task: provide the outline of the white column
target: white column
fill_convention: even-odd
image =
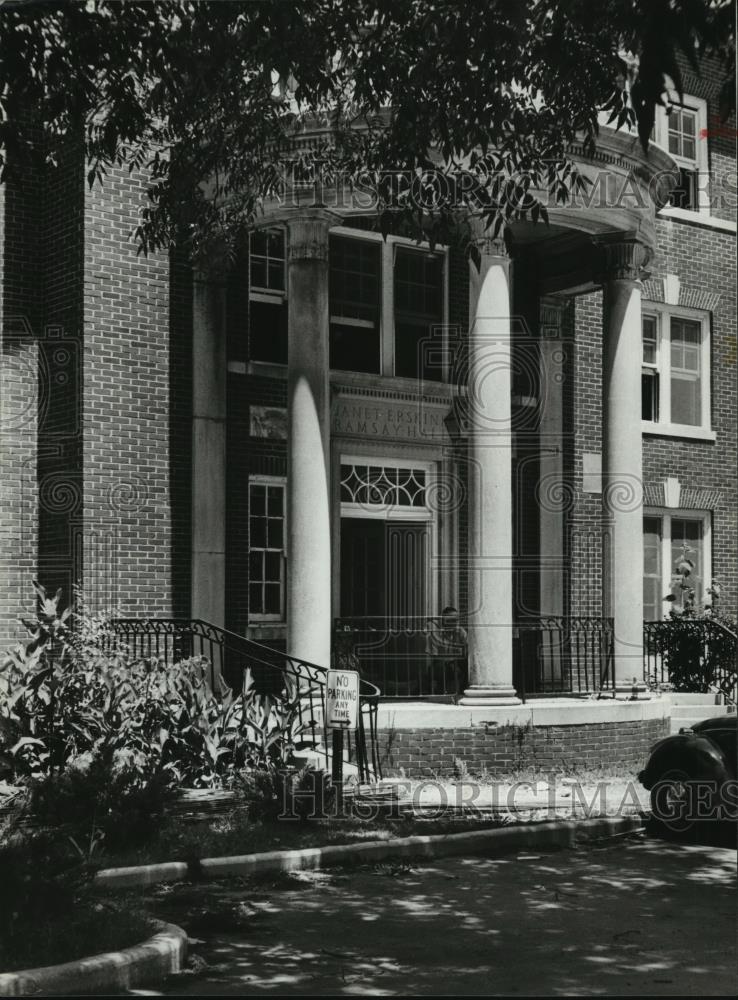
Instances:
[[[510,264],[501,241],[481,240],[481,271],[470,265],[470,316],[468,392],[469,456],[468,646],[470,685],[460,702],[467,705],[513,704],[518,702],[513,684],[512,551],[512,474]]]
[[[637,241],[608,244],[603,248],[605,257],[603,319],[603,610],[614,621],[614,662],[616,690],[631,695],[634,681],[642,688],[643,664],[643,512],[641,404],[641,270],[648,258],[648,249]]]
[[[225,546],[226,438],[226,387],[227,369],[226,346],[225,287],[221,279],[199,271],[195,275],[193,291],[193,321],[192,374],[193,381],[192,446],[192,504],[191,613],[193,618],[200,618],[220,627],[225,626]]]
[[[288,460],[287,509],[288,531],[287,564],[287,651],[291,655],[327,668],[330,664],[332,624],[331,601],[331,562],[329,424],[329,344],[328,237],[329,227],[338,221],[324,210],[312,210],[288,222],[288,287],[289,309],[288,346]]]

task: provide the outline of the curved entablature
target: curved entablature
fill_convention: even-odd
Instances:
[[[545,292],[582,291],[596,286],[601,282],[602,246],[610,242],[638,243],[646,249],[642,256],[645,266],[655,250],[655,217],[678,182],[678,168],[671,157],[652,142],[647,155],[634,135],[603,127],[593,155],[585,154],[583,146],[571,148],[570,153],[575,168],[587,183],[572,190],[566,203],[553,203],[546,191],[532,189],[532,194],[546,209],[548,221],[517,220],[508,224],[508,244],[513,254],[532,254],[542,262],[542,288]],[[369,181],[363,186],[328,175],[303,183],[286,174],[281,196],[263,204],[257,226],[284,225],[317,209],[329,212],[335,224],[379,212],[380,204]],[[284,157],[319,149],[330,140],[330,129],[321,123],[294,136]],[[451,198],[455,193],[453,175],[439,163],[438,185]],[[441,204],[467,216],[475,213],[468,197]]]

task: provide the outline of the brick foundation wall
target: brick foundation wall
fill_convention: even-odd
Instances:
[[[566,726],[480,726],[457,728],[380,730],[378,736],[380,757],[384,774],[390,776],[403,773],[409,777],[453,777],[455,757],[465,762],[471,776],[505,774],[522,771],[543,773],[564,768],[597,768],[615,765],[636,772],[644,764],[652,744],[669,733],[669,718]]]

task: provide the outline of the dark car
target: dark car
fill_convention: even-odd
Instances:
[[[655,820],[676,831],[691,829],[698,821],[736,821],[738,817],[737,746],[737,716],[733,714],[708,719],[657,742],[652,749],[647,765],[638,775],[638,780],[650,793],[652,813]]]

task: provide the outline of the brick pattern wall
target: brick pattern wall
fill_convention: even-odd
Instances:
[[[84,398],[84,584],[88,601],[93,608],[117,608],[126,615],[169,615],[172,611],[172,525],[170,455],[170,266],[167,254],[138,255],[132,236],[144,195],[143,177],[118,169],[88,192],[85,205]]]
[[[630,769],[635,773],[644,765],[651,746],[669,732],[669,721],[661,719],[564,726],[518,726],[380,730],[379,747],[383,773],[388,776],[404,773],[408,777],[431,777],[448,778],[453,776],[455,757],[463,761],[472,777],[523,771],[545,772],[565,768],[595,768],[615,765]]]
[[[573,304],[574,327],[571,347],[572,363],[567,375],[571,380],[571,391],[568,400],[571,423],[565,429],[570,438],[568,464],[572,477],[571,502],[566,521],[566,549],[571,560],[570,609],[571,615],[598,616],[602,614],[601,503],[601,494],[585,492],[583,488],[583,453],[602,454],[601,413],[602,409],[602,295],[600,291],[576,297]]]
[[[736,522],[738,453],[736,447],[736,348],[735,235],[680,221],[663,219],[657,221],[658,252],[649,269],[653,278],[648,284],[650,292],[667,273],[679,275],[683,304],[693,304],[706,289],[719,298],[711,316],[711,382],[712,426],[718,438],[713,442],[649,435],[643,437],[643,469],[646,497],[657,495],[666,476],[678,477],[686,505],[691,495],[706,496],[712,513],[713,573],[723,584],[722,604],[727,613],[735,615],[738,608],[738,526]],[[573,388],[570,412],[574,433],[572,468],[575,506],[569,518],[572,560],[571,613],[600,614],[601,574],[599,543],[601,495],[582,493],[582,453],[587,451],[601,454],[602,297],[600,292],[576,298],[576,338],[574,347]]]
[[[720,119],[719,94],[723,76],[719,63],[715,59],[703,59],[699,76],[695,75],[686,63],[682,64],[684,93],[689,96],[705,99],[707,103],[707,135],[699,140],[708,142],[708,163],[710,178],[711,213],[719,218],[735,222],[736,212],[736,196],[738,189],[736,182],[736,116],[734,110],[725,121]]]
[[[722,605],[732,615],[738,614],[738,458],[736,412],[738,397],[736,375],[736,239],[733,235],[673,220],[661,220],[657,222],[658,254],[650,269],[654,279],[661,279],[668,273],[679,275],[683,298],[692,290],[708,290],[721,296],[711,315],[711,389],[712,423],[717,439],[714,443],[653,436],[644,437],[644,479],[647,485],[660,483],[669,475],[680,479],[683,497],[690,490],[715,490],[721,498],[712,508],[713,574],[723,585]]]
[[[37,429],[40,398],[38,378],[38,339],[43,323],[40,294],[42,277],[40,241],[42,179],[37,167],[30,165],[24,173],[0,187],[0,653],[11,643],[28,635],[17,619],[34,608],[34,594],[31,583],[37,568],[37,512],[36,489]]]
[[[193,290],[192,269],[183,252],[174,252],[169,263],[170,278],[169,287],[169,444],[168,455],[171,529],[171,563],[172,613],[178,617],[189,617],[191,608],[192,441],[192,320]]]
[[[39,523],[38,538],[39,559],[38,576],[48,589],[62,588],[64,603],[69,602],[74,584],[81,579],[82,569],[80,558],[83,533],[82,476],[83,428],[82,395],[83,353],[84,173],[82,151],[73,145],[66,149],[57,169],[46,172],[43,194],[42,241],[44,326],[39,338],[41,388],[43,403],[39,413],[38,482]]]

